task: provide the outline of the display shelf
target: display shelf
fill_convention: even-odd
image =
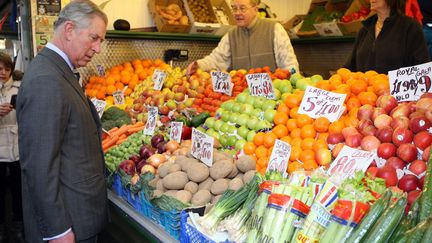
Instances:
[[[121,198],[116,195],[115,193],[108,189],[108,199],[123,212],[125,217],[129,218],[142,227],[142,230],[146,231],[158,241],[163,242],[179,242],[172,237],[160,226],[152,222],[151,220],[140,214],[130,205]]]

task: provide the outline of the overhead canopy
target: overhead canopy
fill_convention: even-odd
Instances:
[[[0,2],[0,32],[17,32],[16,18],[17,14],[17,7],[16,0],[4,0]]]

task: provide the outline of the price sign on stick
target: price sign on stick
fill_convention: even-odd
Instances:
[[[124,104],[125,100],[123,91],[118,90],[113,93],[114,103],[116,105],[120,105]]]
[[[176,141],[180,143],[181,142],[181,138],[182,132],[183,122],[173,122],[175,121],[171,122],[170,135],[170,140],[172,140]]]
[[[247,73],[246,78],[251,96],[262,96],[267,98],[268,99],[275,99],[274,89],[273,86],[272,81],[268,73],[257,73],[255,74],[248,74]]]
[[[104,77],[105,75],[105,70],[103,65],[97,64],[96,67],[98,71],[99,76]]]
[[[275,142],[269,161],[269,163],[267,167],[267,171],[275,170],[285,174],[286,172],[291,151],[291,145],[278,139]]]
[[[152,79],[154,83],[154,90],[161,90],[163,86],[163,84],[167,76],[167,73],[165,71],[157,69],[155,69],[153,74]]]
[[[196,159],[200,160],[208,166],[212,166],[213,160],[213,152],[214,138],[205,134],[194,128],[192,130],[192,144],[191,153]]]
[[[147,108],[148,112],[148,116],[146,124],[144,129],[143,132],[144,135],[148,135],[152,136],[154,133],[155,128],[157,120],[158,110],[158,108],[153,106],[151,106]]]
[[[219,71],[212,71],[211,74],[212,83],[213,87],[213,91],[223,93],[229,96],[231,96],[233,87],[234,85],[231,81],[231,77],[228,73]]]
[[[343,104],[347,94],[342,94],[331,92],[313,87],[308,85],[298,111],[299,114],[306,114],[312,118],[325,117],[331,122],[338,120],[342,113],[344,108]]]
[[[365,172],[374,159],[374,153],[366,151],[355,149],[348,146],[344,146],[336,158],[331,164],[327,172],[332,178],[334,176],[343,179],[353,176],[356,171],[360,170]]]
[[[104,112],[105,107],[106,105],[106,101],[102,100],[99,100],[94,98],[91,100],[97,111],[100,118],[101,118]]]
[[[427,63],[414,66],[406,67],[391,71],[388,72],[388,75],[390,87],[390,94],[396,98],[398,102],[409,101],[417,101],[421,95],[428,92],[432,92],[431,86],[432,74],[432,62]]]

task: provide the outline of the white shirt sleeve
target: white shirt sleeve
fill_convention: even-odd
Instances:
[[[44,241],[48,241],[52,240],[57,239],[64,236],[72,230],[72,228],[69,228],[68,230],[61,234],[56,236],[45,238],[43,238]]]
[[[274,44],[274,50],[276,61],[276,63],[279,68],[289,70],[291,73],[294,68],[295,72],[299,72],[299,65],[293,48],[287,33],[283,27],[280,23],[276,23],[274,31],[274,37],[275,35]]]
[[[229,39],[228,34],[225,34],[220,41],[217,47],[207,56],[202,59],[198,60],[197,61],[199,68],[203,70],[204,71],[217,70],[224,71],[228,69],[230,67],[231,63],[231,55]]]

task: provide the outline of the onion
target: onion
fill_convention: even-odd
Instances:
[[[166,157],[164,155],[160,154],[155,154],[153,155],[147,159],[148,164],[149,164],[155,167],[156,168],[158,168],[160,165],[161,164],[165,162],[166,161]],[[144,165],[143,169],[145,167]]]
[[[151,172],[149,173],[155,174],[156,170],[155,169],[152,165],[147,164],[143,166],[141,170],[141,174],[145,174],[147,172]]]
[[[170,140],[170,141],[166,143],[165,147],[166,151],[170,152],[171,153],[175,151],[177,148],[178,150],[179,144],[178,142],[174,140]]]

